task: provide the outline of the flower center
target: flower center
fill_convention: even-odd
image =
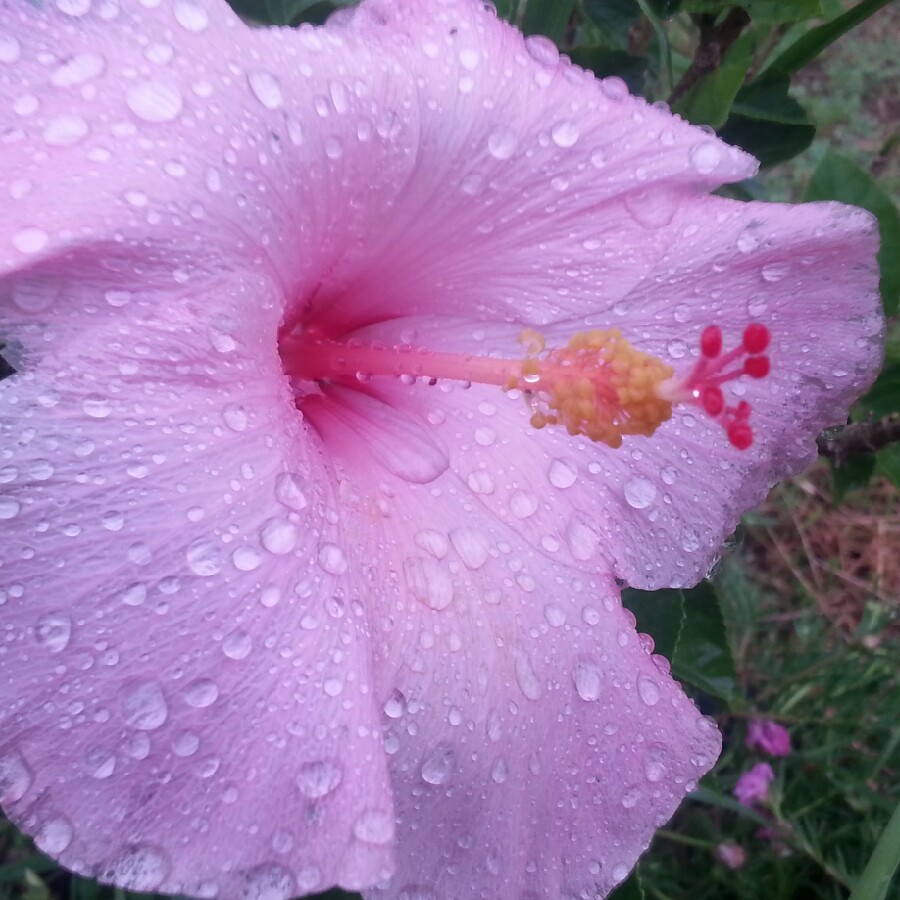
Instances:
[[[577,332],[564,347],[548,348],[543,335],[529,328],[521,334],[525,359],[511,359],[432,351],[407,344],[388,345],[358,340],[334,341],[303,334],[288,334],[281,339],[281,354],[287,372],[296,386],[304,382],[352,384],[378,377],[424,379],[432,386],[442,379],[489,384],[508,392],[519,390],[530,407],[532,427],[563,426],[570,433],[618,448],[626,435],[651,436],[661,424],[671,418],[673,405],[693,405],[721,424],[731,444],[741,450],[752,445],[753,433],[749,421],[751,406],[745,401],[727,406],[721,386],[743,376],[763,379],[770,371],[769,358],[763,354],[769,343],[769,330],[757,322],[746,327],[740,344],[724,354],[721,329],[711,325],[701,333],[701,357],[688,374],[679,378],[665,361],[634,348],[617,329]]]

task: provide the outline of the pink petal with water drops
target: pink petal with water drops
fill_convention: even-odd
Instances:
[[[385,742],[398,810],[398,871],[388,887],[370,893],[374,897],[580,896],[603,896],[625,876],[652,836],[718,755],[719,734],[670,679],[664,659],[653,657],[621,605],[613,578],[594,567],[564,564],[524,541],[516,519],[505,520],[486,509],[464,478],[449,470],[422,485],[373,464],[363,441],[340,440],[338,417],[322,402],[310,414],[343,475],[344,529],[354,553],[351,565],[364,576],[368,597],[390,587],[373,625],[373,646],[384,705]]]
[[[4,808],[49,853],[77,871],[136,889],[203,895],[289,897],[338,883],[360,887],[387,876],[392,869],[393,805],[379,734],[380,702],[370,667],[369,623],[345,559],[331,476],[311,436],[293,410],[273,347],[280,312],[271,281],[248,275],[221,280],[209,294],[179,298],[228,315],[240,342],[219,332],[214,352],[204,323],[183,314],[178,330],[155,314],[152,294],[130,298],[131,317],[117,316],[42,355],[38,346],[21,374],[0,386],[0,416],[14,443],[2,466],[6,533],[2,548],[4,653],[0,657],[0,679],[5,686],[0,745]],[[85,309],[103,294],[104,281],[56,261],[52,281],[71,307]],[[15,288],[34,292],[46,272],[27,273]]]

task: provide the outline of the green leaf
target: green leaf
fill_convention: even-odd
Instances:
[[[774,74],[790,76],[819,56],[825,48],[849,31],[864,21],[874,13],[892,1],[890,0],[863,0],[842,15],[820,26],[811,29],[767,65],[764,71],[764,77]],[[775,4],[781,0],[771,0]]]
[[[708,582],[703,582],[696,587],[682,592],[684,619],[678,637],[672,662],[672,671],[676,677],[711,695],[730,703],[735,691],[737,678],[734,663],[729,646],[719,602],[714,587]]]
[[[875,470],[875,454],[859,454],[850,455],[839,465],[831,465],[832,482],[835,506],[839,505],[849,492],[866,487],[870,482]]]
[[[757,38],[755,32],[745,32],[728,50],[718,68],[698,81],[674,106],[674,111],[680,114],[694,124],[706,124],[718,129],[726,120],[731,106],[741,87],[752,60]]]
[[[791,159],[809,146],[815,135],[815,127],[809,120],[803,107],[788,94],[789,79],[773,77],[747,85],[739,91],[734,101],[731,114],[719,132],[720,137],[727,142],[738,145],[758,158],[764,167]]]
[[[880,288],[885,315],[895,315],[898,310],[898,297],[900,293],[900,213],[890,197],[870,175],[848,158],[829,150],[822,159],[810,179],[804,192],[803,200],[835,200],[865,208],[878,218],[881,243],[878,259],[881,272]]]
[[[881,418],[897,411],[900,407],[900,364],[885,365],[869,392],[859,401],[859,405],[862,410],[875,418]]]
[[[338,8],[354,5],[358,0],[228,0],[233,9],[245,19],[266,24],[283,26],[288,25],[297,25],[304,21],[320,24],[333,12]]]
[[[641,13],[637,0],[583,0],[582,9],[588,21],[595,29],[597,38],[603,45],[620,50],[627,50],[629,43],[629,31],[640,17]]]
[[[683,8],[692,14],[705,13],[717,14],[738,5],[745,9],[753,21],[771,25],[802,21],[821,14],[820,0],[742,0],[742,2],[730,2],[730,0],[687,0]]]
[[[879,451],[876,455],[876,472],[888,478],[894,486],[900,489],[900,445],[894,444]]]
[[[900,804],[898,804],[880,837],[870,858],[862,874],[857,881],[849,900],[883,900],[887,897],[889,889],[900,864]]]
[[[636,56],[621,50],[612,50],[601,47],[581,47],[571,50],[568,55],[574,63],[593,72],[599,77],[617,76],[624,80],[632,93],[639,94],[643,93],[648,61],[645,57]]]
[[[535,34],[542,34],[550,38],[559,45],[564,37],[575,6],[575,0],[528,0],[523,21],[523,32],[528,35]]]
[[[627,588],[622,591],[623,605],[633,613],[636,619],[638,631],[649,635],[654,639],[655,652],[665,656],[671,660],[674,653],[684,617],[682,592],[678,590],[664,589],[650,592]]]

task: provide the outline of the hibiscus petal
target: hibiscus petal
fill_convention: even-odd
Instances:
[[[451,471],[422,486],[387,473],[374,477],[361,442],[346,441],[331,451],[344,473],[344,524],[361,590],[369,598],[380,695],[384,702],[385,749],[389,757],[398,813],[398,868],[395,878],[372,897],[603,896],[625,876],[653,834],[717,757],[720,737],[668,675],[666,662],[650,655],[609,574],[584,572],[551,561],[524,541],[518,529],[493,517]]]
[[[5,531],[0,553],[4,639],[0,665],[5,701],[0,713],[0,783],[5,810],[47,851],[75,870],[139,890],[284,898],[339,883],[356,888],[389,875],[392,863],[393,814],[370,669],[367,620],[348,579],[330,475],[293,405],[274,347],[280,307],[271,283],[256,275],[221,279],[206,293],[171,299],[167,316],[158,318],[152,294],[132,296],[127,307],[110,307],[102,297],[120,286],[101,271],[55,261],[51,270],[31,272],[11,288],[14,296],[37,296],[48,278],[64,298],[74,332],[66,339],[50,325],[21,324],[11,336],[27,351],[22,373],[0,385],[0,429],[5,433],[1,504]],[[208,327],[188,311],[216,304],[241,339]]]

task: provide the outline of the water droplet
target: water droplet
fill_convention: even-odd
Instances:
[[[20,502],[12,498],[4,497],[0,497],[0,520],[7,520],[16,517],[20,511],[21,507]]]
[[[432,785],[441,785],[447,782],[456,771],[456,755],[452,747],[446,743],[440,743],[435,746],[422,763],[421,774],[423,780]]]
[[[207,28],[209,21],[207,12],[203,7],[189,0],[179,0],[175,3],[174,10],[174,15],[176,20],[182,27],[191,32],[195,33],[199,33],[203,31]]]
[[[566,618],[566,613],[564,609],[554,604],[547,604],[544,608],[544,616],[546,621],[553,627],[560,627],[565,624]]]
[[[19,59],[21,52],[20,44],[16,38],[10,35],[4,34],[0,34],[0,62],[7,64],[14,63]]]
[[[746,254],[751,252],[757,248],[760,243],[760,239],[754,227],[750,226],[742,230],[737,239],[736,244],[739,251]]]
[[[274,863],[264,863],[244,873],[244,883],[238,896],[240,900],[287,900],[297,894],[297,887],[293,876],[286,868]]]
[[[5,806],[20,801],[32,784],[33,776],[31,771],[20,754],[15,751],[9,751],[0,757],[0,802]]]
[[[232,564],[240,571],[247,572],[253,571],[259,567],[262,561],[260,554],[253,546],[245,545],[235,549],[231,555]]]
[[[66,61],[55,69],[51,77],[51,83],[55,86],[65,88],[80,85],[102,74],[105,68],[105,61],[103,57],[93,52],[86,52],[76,54],[66,59]]]
[[[282,473],[276,478],[275,487],[275,496],[278,501],[293,510],[298,511],[302,510],[309,504],[303,490],[304,482],[299,475],[291,473]]]
[[[637,686],[639,695],[643,703],[648,706],[654,706],[660,699],[660,693],[658,685],[653,679],[648,676],[642,675],[637,678]]]
[[[413,557],[404,561],[403,569],[407,586],[413,597],[426,606],[434,610],[443,610],[453,601],[454,585],[448,571],[438,562],[432,559]]]
[[[559,51],[553,41],[548,38],[541,35],[533,35],[525,38],[524,44],[527,51],[532,58],[543,65],[550,67],[554,67],[559,63],[560,57]]]
[[[20,252],[26,254],[31,254],[36,253],[43,249],[49,240],[49,235],[41,228],[31,226],[22,228],[15,232],[12,238],[13,246]]]
[[[123,717],[128,725],[138,730],[145,731],[155,730],[164,724],[168,715],[168,709],[165,697],[161,688],[156,682],[149,681],[128,684],[122,694],[120,705]]]
[[[713,172],[720,164],[722,157],[722,152],[718,144],[712,141],[704,141],[694,146],[689,152],[689,158],[691,163],[697,172],[701,174],[708,174]]]
[[[318,554],[318,560],[319,564],[324,571],[333,575],[342,575],[348,570],[348,564],[346,558],[342,549],[334,543],[324,543],[319,547]]]
[[[165,853],[160,849],[145,845],[136,845],[127,849],[97,876],[103,881],[112,883],[128,890],[142,892],[153,891],[164,881],[170,870],[170,863]]]
[[[231,430],[238,433],[242,432],[247,428],[248,422],[248,415],[244,407],[238,404],[229,404],[223,409],[222,416],[225,423]]]
[[[260,533],[260,540],[262,545],[268,552],[278,555],[289,554],[296,546],[298,534],[296,526],[286,519],[272,518],[265,523]]]
[[[283,96],[280,82],[272,73],[265,70],[257,70],[247,74],[249,86],[254,95],[265,108],[273,110],[283,106]]]
[[[506,760],[502,757],[498,757],[494,762],[491,769],[491,779],[497,784],[502,784],[507,780],[509,773],[509,768]]]
[[[84,763],[86,769],[90,776],[96,779],[101,780],[111,777],[115,770],[116,764],[116,759],[115,754],[104,748],[100,747],[94,747],[86,753]]]
[[[560,459],[554,459],[551,463],[548,472],[548,479],[553,486],[562,489],[566,489],[574,485],[577,479],[577,469],[574,464],[566,460]]]
[[[466,566],[472,570],[476,570],[482,567],[488,559],[490,546],[488,538],[480,531],[468,528],[459,528],[451,531],[449,537],[455,549]]]
[[[72,840],[74,832],[70,822],[61,816],[57,816],[42,823],[34,835],[35,844],[44,852],[51,855],[59,854],[66,850]]]
[[[219,695],[219,690],[216,684],[211,679],[205,678],[199,678],[190,683],[186,688],[184,692],[185,701],[191,706],[195,708],[205,708],[213,704],[217,699]]]
[[[61,12],[72,17],[80,17],[86,14],[90,10],[91,4],[91,0],[56,0],[56,6]]]
[[[590,660],[578,662],[573,671],[573,680],[577,692],[582,699],[589,702],[598,701],[602,691],[602,671],[600,666],[597,662]]]
[[[321,760],[302,764],[297,773],[296,780],[299,790],[307,797],[311,799],[319,799],[333,792],[341,783],[343,776],[342,768],[336,763],[325,760]]]
[[[35,638],[39,644],[52,653],[59,653],[67,647],[71,638],[72,630],[72,623],[70,618],[60,613],[44,615],[38,622],[35,632]]]
[[[194,541],[187,547],[186,556],[188,565],[192,572],[198,576],[207,577],[218,574],[222,565],[222,553],[221,548],[210,540],[201,538]]]
[[[512,157],[518,144],[518,140],[514,132],[507,128],[502,128],[493,132],[488,138],[488,150],[493,157],[499,160],[506,160]]]
[[[621,798],[621,804],[623,808],[628,809],[634,808],[640,800],[641,794],[640,789],[633,787],[624,792]]]
[[[624,495],[627,503],[632,507],[636,509],[643,509],[647,507],[652,503],[656,496],[657,491],[653,482],[648,479],[641,477],[635,477],[628,480],[624,486]]]
[[[764,266],[761,271],[761,276],[765,282],[773,283],[781,280],[790,272],[789,265],[785,263],[773,263]]]
[[[252,648],[252,638],[248,633],[240,629],[236,629],[225,636],[222,642],[222,651],[224,655],[233,660],[242,660],[248,656]]]
[[[363,842],[375,845],[389,844],[393,839],[395,832],[395,825],[393,817],[389,813],[373,809],[364,811],[354,823],[354,835]]]
[[[610,872],[615,883],[618,883],[624,880],[628,875],[630,870],[629,866],[620,863],[615,865]]]
[[[533,667],[531,660],[523,651],[516,653],[515,662],[515,673],[517,682],[525,697],[531,700],[538,700],[543,694],[543,686]]]
[[[171,83],[151,80],[140,82],[129,89],[126,95],[126,103],[131,111],[142,120],[151,123],[162,123],[172,121],[178,117],[183,107],[183,101],[181,93],[177,86]]]
[[[520,519],[524,519],[529,517],[535,513],[538,507],[538,501],[536,496],[530,492],[518,490],[510,496],[509,506],[511,513],[516,517]]]

